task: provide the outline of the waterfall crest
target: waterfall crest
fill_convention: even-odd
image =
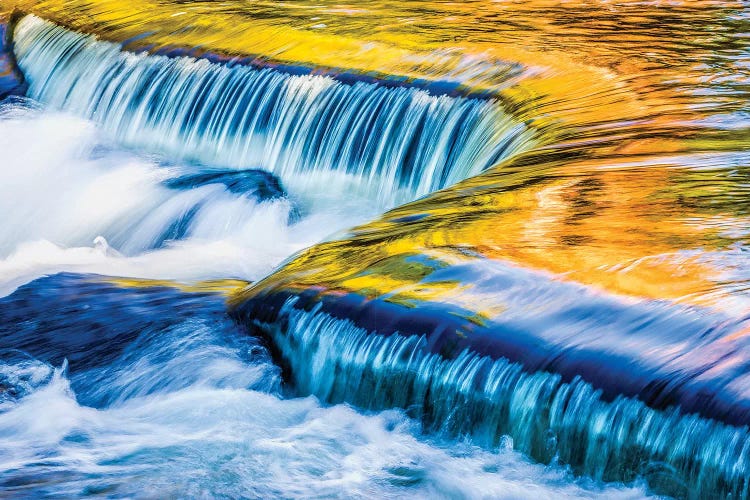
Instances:
[[[533,137],[526,125],[513,120],[496,100],[432,95],[423,90],[363,82],[343,83],[329,76],[294,75],[273,69],[211,63],[205,59],[126,53],[116,44],[100,41],[92,36],[75,33],[31,15],[19,21],[15,34],[15,45],[19,65],[29,81],[29,96],[53,107],[94,119],[118,140],[130,146],[157,151],[178,158],[226,167],[259,168],[273,172],[284,179],[300,174],[313,178],[319,173],[334,172],[354,176],[377,192],[379,200],[389,205],[421,196],[477,174],[524,147]]]

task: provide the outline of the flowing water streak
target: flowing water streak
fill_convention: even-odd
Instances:
[[[738,499],[749,496],[750,446],[746,428],[738,428],[690,415],[681,415],[677,410],[657,411],[636,400],[620,397],[612,401],[602,400],[600,392],[578,378],[565,383],[559,375],[545,372],[527,373],[518,365],[502,359],[494,360],[465,351],[452,360],[428,353],[425,336],[377,335],[357,327],[349,321],[335,319],[320,311],[320,305],[309,311],[294,308],[297,299],[290,298],[280,312],[280,319],[272,324],[257,324],[262,332],[270,337],[290,375],[294,388],[302,394],[313,394],[330,403],[348,402],[367,409],[405,408],[410,415],[421,420],[427,430],[443,431],[451,435],[471,435],[475,442],[496,447],[503,435],[513,438],[515,448],[543,462],[558,460],[573,466],[576,471],[604,481],[631,481],[638,476],[644,476],[655,491],[677,496],[713,496],[719,491]]]
[[[0,298],[37,277],[63,271],[187,281],[232,277],[254,281],[268,274],[284,258],[332,233],[373,216],[373,210],[352,194],[334,206],[323,206],[314,198],[303,217],[296,217],[297,199],[285,198],[283,188],[272,174],[257,170],[223,170],[157,161],[148,156],[123,151],[103,138],[95,123],[77,117],[41,109],[29,101],[0,103],[0,149],[5,154],[0,174],[0,212],[5,213],[0,229]]]
[[[223,65],[185,57],[174,58],[122,52],[117,45],[72,32],[30,15],[20,21],[15,32],[15,47],[19,64],[29,82],[29,96],[50,105],[95,119],[117,139],[129,145],[163,152],[175,157],[226,166],[262,168],[276,173],[285,179],[302,172],[313,178],[316,173],[335,171],[353,175],[377,190],[380,201],[389,206],[405,199],[393,197],[401,189],[407,190],[406,199],[413,199],[476,174],[529,145],[533,135],[523,124],[513,121],[495,100],[431,95],[423,90],[358,82],[351,85],[323,76],[292,76],[279,70]]]

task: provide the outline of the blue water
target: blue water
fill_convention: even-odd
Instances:
[[[684,415],[673,406],[661,411],[621,394],[607,396],[577,375],[571,380],[553,371],[527,371],[520,363],[479,354],[476,349],[452,347],[450,337],[443,344],[436,334],[408,335],[368,331],[345,319],[338,319],[324,312],[323,304],[300,306],[298,298],[290,298],[267,324],[256,311],[241,308],[237,316],[257,325],[259,335],[267,337],[277,350],[279,362],[288,371],[287,382],[300,394],[313,394],[330,403],[348,402],[365,409],[403,408],[409,416],[421,421],[425,430],[445,435],[470,436],[473,442],[491,449],[512,438],[515,448],[545,463],[560,461],[571,465],[575,472],[604,481],[632,481],[643,477],[654,490],[680,497],[711,497],[721,490],[742,499],[747,496],[750,446],[746,427],[739,428],[695,415]],[[583,338],[577,340],[581,359],[603,359],[614,375],[599,370],[600,377],[615,377],[620,366],[613,349],[591,355]],[[527,336],[526,351],[531,358],[543,343],[523,330],[506,330],[504,334]],[[552,351],[552,360],[565,358],[565,344]],[[630,365],[630,374],[620,377],[636,379],[643,374]],[[482,338],[482,331],[469,332],[472,339]],[[630,343],[637,344],[631,331]],[[673,367],[666,380],[672,381]],[[689,377],[683,370],[682,381]]]
[[[0,102],[0,214],[0,492],[11,496],[204,497],[280,497],[555,498],[576,497],[639,498],[650,495],[645,480],[656,481],[679,495],[689,490],[674,462],[743,491],[744,461],[731,471],[717,455],[747,456],[742,431],[674,413],[658,413],[633,400],[600,401],[600,394],[581,381],[565,382],[557,375],[525,373],[515,364],[465,354],[446,362],[424,350],[424,337],[379,336],[315,310],[302,312],[285,305],[286,330],[230,317],[225,295],[155,285],[132,287],[105,276],[167,279],[179,284],[219,278],[261,280],[293,253],[395,206],[464,179],[534,144],[534,135],[492,99],[429,94],[426,90],[217,64],[202,60],[125,53],[120,48],[28,16],[19,23],[15,37],[18,62],[29,83],[28,97]],[[652,468],[618,467],[621,456]],[[709,447],[690,448],[699,436]],[[663,449],[676,442],[672,456]]]
[[[2,494],[23,497],[96,495],[112,497],[264,497],[275,496],[480,498],[597,497],[640,498],[647,494],[639,479],[625,487],[574,476],[564,465],[539,465],[515,450],[511,437],[490,448],[452,434],[425,433],[421,422],[401,410],[367,411],[299,394],[283,382],[282,372],[263,340],[229,319],[223,295],[181,292],[173,288],[125,288],[93,274],[192,281],[213,278],[260,279],[294,251],[375,215],[384,205],[368,202],[372,193],[356,178],[327,177],[319,184],[298,185],[250,165],[240,169],[171,157],[160,148],[136,148],[106,127],[27,98],[0,104],[0,147],[8,158],[0,174],[0,208],[6,216],[0,230],[0,474]]]
[[[261,341],[229,320],[222,295],[181,292],[172,288],[127,289],[93,275],[60,274],[25,285],[0,301],[0,338],[4,347],[0,354],[0,487],[5,494],[24,497],[98,495],[113,497],[217,496],[236,497],[298,496],[463,498],[494,497],[533,498],[596,497],[639,498],[645,494],[642,487],[605,486],[587,479],[574,479],[564,467],[536,465],[515,450],[509,437],[491,451],[451,436],[423,435],[419,424],[401,411],[363,412],[346,405],[323,406],[315,397],[293,398],[282,388],[280,370]]]

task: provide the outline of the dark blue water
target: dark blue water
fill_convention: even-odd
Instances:
[[[214,497],[324,496],[369,498],[376,496],[447,497],[512,496],[516,498],[606,496],[616,498],[641,498],[642,488],[605,487],[586,479],[574,479],[562,467],[536,465],[513,450],[510,438],[493,451],[484,450],[468,441],[422,435],[420,424],[399,411],[363,413],[345,405],[323,406],[314,398],[291,398],[262,339],[255,338],[229,318],[223,294],[188,292],[166,287],[126,288],[94,275],[60,274],[31,282],[0,301],[0,455],[0,486],[5,495],[24,497],[96,495],[111,497],[209,496]]]

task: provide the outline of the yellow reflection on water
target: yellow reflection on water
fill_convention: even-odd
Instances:
[[[250,285],[247,281],[232,279],[227,279],[205,280],[195,282],[185,283],[171,280],[167,280],[136,278],[121,278],[113,277],[103,279],[108,282],[124,288],[139,288],[162,287],[174,288],[183,292],[198,293],[216,293],[231,297],[242,289]]]
[[[469,88],[499,92],[515,102],[527,117],[544,121],[544,115],[552,111],[555,118],[578,124],[633,119],[652,119],[655,111],[688,112],[685,106],[676,111],[671,100],[680,96],[675,87],[705,84],[707,77],[726,70],[726,62],[716,56],[716,47],[731,48],[742,43],[744,20],[733,18],[743,13],[742,2],[645,2],[532,1],[518,2],[481,0],[461,2],[395,1],[365,1],[350,5],[336,2],[203,1],[113,0],[4,0],[3,7],[33,13],[81,31],[92,32],[115,41],[127,41],[127,48],[174,47],[211,51],[232,56],[251,56],[273,61],[414,78],[446,79],[460,82]],[[522,82],[508,76],[516,63],[524,67]]]
[[[454,302],[476,312],[479,319],[502,313],[503,305],[467,293],[470,284],[455,282],[423,283],[432,270],[418,267],[409,258],[424,254],[445,265],[482,256],[549,273],[552,279],[570,280],[623,296],[677,301],[743,311],[748,279],[743,273],[748,221],[749,125],[746,96],[750,85],[750,21],[744,1],[475,1],[452,2],[379,0],[344,3],[332,1],[214,1],[102,0],[5,0],[1,10],[31,12],[70,27],[116,41],[126,41],[128,50],[176,47],[233,56],[249,56],[268,62],[353,71],[369,75],[459,82],[463,91],[481,91],[499,97],[514,115],[537,129],[540,147],[475,178],[384,215],[382,219],[352,230],[350,237],[318,245],[300,255],[262,285],[305,287],[319,285],[338,291],[356,291],[370,297],[388,295],[389,300],[408,305],[420,300]],[[430,216],[413,222],[391,222],[416,213]]]
[[[441,265],[421,269],[421,273],[407,273],[409,258],[420,253],[447,265],[472,259],[477,255],[514,264],[546,273],[549,279],[573,281],[622,296],[674,301],[747,313],[747,299],[726,301],[747,278],[732,273],[744,263],[742,254],[732,248],[745,243],[750,225],[747,197],[750,185],[732,182],[732,171],[722,167],[707,170],[685,168],[680,157],[648,158],[621,158],[570,160],[558,165],[550,161],[546,169],[534,170],[510,165],[386,214],[383,219],[352,230],[351,238],[324,243],[305,252],[268,280],[267,284],[297,288],[321,286],[334,290],[357,291],[369,297],[389,295],[396,291],[401,302],[423,300],[451,302],[490,316],[503,312],[503,304],[493,304],[490,298],[478,308],[475,295],[459,301],[465,283],[428,283],[420,282]],[[725,157],[702,157],[703,164],[725,164]],[[427,214],[425,218],[407,223],[396,222],[411,214]],[[747,180],[750,163],[738,166]]]

